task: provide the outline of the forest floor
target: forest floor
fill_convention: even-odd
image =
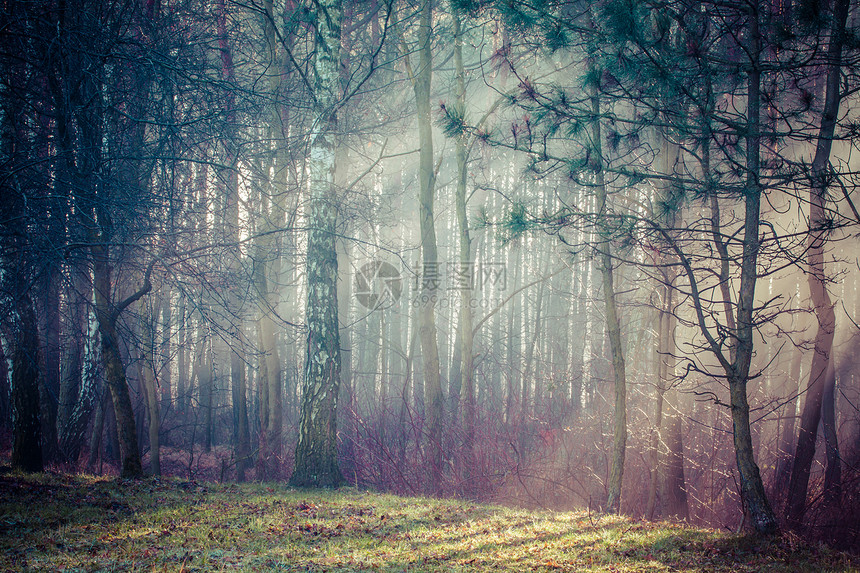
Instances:
[[[449,500],[398,497],[348,489],[335,491],[293,490],[279,484],[215,484],[153,478],[137,481],[53,473],[37,474],[0,474],[0,571],[563,571],[681,571],[685,572],[860,571],[860,561],[818,545],[811,545],[790,534],[766,540],[667,523],[651,523],[590,513],[527,511]]]

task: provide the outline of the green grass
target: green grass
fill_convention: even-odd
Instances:
[[[295,491],[278,484],[223,485],[152,479],[130,482],[86,476],[9,474],[0,477],[0,571],[545,571],[699,571],[706,572],[813,571],[859,571],[857,562],[846,555],[806,543],[789,535],[765,541],[704,529],[577,512],[536,512],[447,500],[396,497],[348,489],[336,491]]]

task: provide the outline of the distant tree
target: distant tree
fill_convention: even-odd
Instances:
[[[573,47],[581,59],[579,78],[590,99],[549,81],[542,85],[521,74],[519,92],[510,100],[529,114],[514,121],[508,136],[490,139],[530,154],[529,170],[543,175],[565,167],[573,180],[596,193],[596,208],[591,212],[578,205],[531,220],[522,213],[509,221],[513,227],[526,228],[535,225],[558,230],[579,226],[594,230],[596,241],[583,246],[593,249],[606,270],[617,257],[648,269],[634,256],[608,250],[610,243],[635,245],[639,228],[652,249],[659,239],[669,254],[665,263],[681,270],[683,281],[673,288],[692,306],[704,343],[695,348],[716,358],[721,368],[717,371],[698,366],[728,382],[734,431],[734,442],[744,505],[757,532],[772,533],[778,526],[765,494],[752,446],[747,391],[756,329],[762,309],[754,295],[759,272],[761,201],[768,187],[761,162],[762,130],[762,34],[759,23],[767,20],[767,11],[756,4],[707,5],[695,9],[680,1],[658,9],[650,4],[609,1],[596,6],[551,3],[541,7],[498,5],[506,21],[517,30],[533,33],[553,52]],[[724,261],[728,279],[738,284],[738,301],[714,299],[709,281],[713,278],[708,245],[696,244],[695,221],[678,238],[658,219],[648,217],[620,202],[609,211],[602,190],[606,177],[611,177],[613,187],[631,189],[645,181],[660,185],[666,180],[706,198],[712,194],[737,200],[743,222],[741,235]],[[654,125],[677,133],[693,163],[699,160],[704,167],[686,168],[673,174],[662,173],[643,137]],[[610,471],[609,506],[616,507],[617,477]],[[719,153],[720,166],[703,161],[712,145]],[[735,102],[727,109],[714,105],[717,97]],[[612,285],[604,274],[604,296],[610,298]],[[611,162],[601,150],[605,144],[615,150]],[[732,26],[746,30],[741,39],[733,35]],[[662,21],[657,27],[644,24],[651,17]],[[726,309],[725,323],[714,312]],[[613,318],[607,298],[607,319]],[[559,143],[569,142],[575,153]],[[616,401],[617,415],[621,415],[620,401]],[[616,456],[620,449],[616,431]],[[607,131],[594,131],[603,124]]]
[[[435,178],[431,108],[430,100],[433,65],[432,52],[432,24],[433,0],[425,0],[421,5],[417,44],[418,59],[413,78],[413,87],[416,102],[419,144],[419,221],[421,240],[422,265],[419,313],[419,336],[424,370],[425,410],[427,418],[427,436],[426,441],[429,476],[429,491],[433,494],[441,493],[443,457],[442,431],[444,404],[441,382],[435,311],[434,307],[438,289],[439,261],[434,212]]]

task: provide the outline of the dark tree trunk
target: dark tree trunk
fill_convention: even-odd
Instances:
[[[40,344],[38,334],[38,324],[29,293],[25,291],[19,294],[14,314],[13,330],[10,334],[12,369],[11,383],[12,387],[13,426],[12,467],[29,472],[41,472],[43,468],[40,413],[39,382],[39,362]]]
[[[826,206],[830,175],[829,170],[830,155],[840,104],[841,60],[850,0],[835,0],[830,42],[827,57],[827,71],[824,106],[811,173],[808,249],[807,253],[809,289],[818,323],[812,363],[789,486],[786,517],[790,526],[799,527],[806,509],[806,497],[827,380],[827,373],[831,367],[833,342],[836,325],[836,317],[827,286],[829,278],[825,269],[825,248],[831,215]]]
[[[750,516],[754,529],[761,534],[772,534],[778,530],[778,524],[765,493],[759,469],[755,459],[750,426],[747,386],[753,352],[754,336],[753,316],[755,300],[755,287],[758,274],[759,234],[762,188],[760,180],[760,149],[761,145],[760,122],[760,77],[759,60],[761,52],[761,37],[759,29],[759,10],[756,2],[750,10],[750,52],[752,59],[748,79],[746,155],[747,165],[742,263],[736,322],[736,340],[734,356],[726,373],[728,379],[735,451],[745,512]]]
[[[93,272],[96,315],[98,319],[105,379],[112,397],[116,419],[120,452],[121,476],[127,478],[135,478],[143,475],[134,416],[122,355],[119,345],[120,341],[116,328],[117,310],[110,302],[111,292],[111,275],[106,256],[106,250],[101,241],[96,240],[91,248],[93,255]],[[134,301],[130,299],[125,303],[129,304]]]
[[[676,519],[685,520],[689,518],[689,510],[687,496],[685,473],[685,460],[683,444],[683,418],[676,403],[667,415],[668,420],[666,436],[667,451],[665,489],[666,516]],[[677,403],[679,397],[677,391],[672,390]]]
[[[822,406],[822,423],[826,449],[826,465],[823,497],[824,505],[831,510],[839,510],[842,495],[841,462],[838,443],[836,420],[836,379],[834,367],[832,363],[827,375]]]
[[[100,397],[96,406],[95,417],[93,421],[92,430],[88,444],[88,457],[86,467],[88,472],[95,473],[95,464],[99,457],[107,412],[107,408],[112,408],[110,401],[110,394],[104,388],[100,388]]]
[[[60,392],[60,272],[56,265],[52,263],[48,267],[43,284],[44,292],[41,308],[41,330],[44,341],[44,350],[41,354],[43,370],[39,387],[42,433],[43,455],[46,462],[60,462],[61,454],[58,443],[57,421],[58,415],[58,399]]]

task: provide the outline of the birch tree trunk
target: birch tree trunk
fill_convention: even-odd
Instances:
[[[295,467],[289,483],[296,487],[338,487],[343,481],[337,454],[337,403],[340,380],[340,345],[337,296],[338,269],[335,234],[337,210],[334,184],[336,148],[335,144],[340,77],[339,73],[342,9],[341,0],[320,0],[316,5],[316,55],[314,63],[315,116],[310,151],[310,209],[308,223],[307,277],[308,293],[306,312],[308,340]]]
[[[88,308],[88,301],[92,299],[91,283],[88,271],[79,264],[72,272],[73,288],[68,289],[68,307],[71,338],[65,348],[60,391],[58,421],[60,433],[60,447],[69,461],[76,462],[86,438],[86,431],[90,421],[97,393],[97,385],[95,373],[95,364],[98,360],[97,351],[97,334],[95,320]]]

